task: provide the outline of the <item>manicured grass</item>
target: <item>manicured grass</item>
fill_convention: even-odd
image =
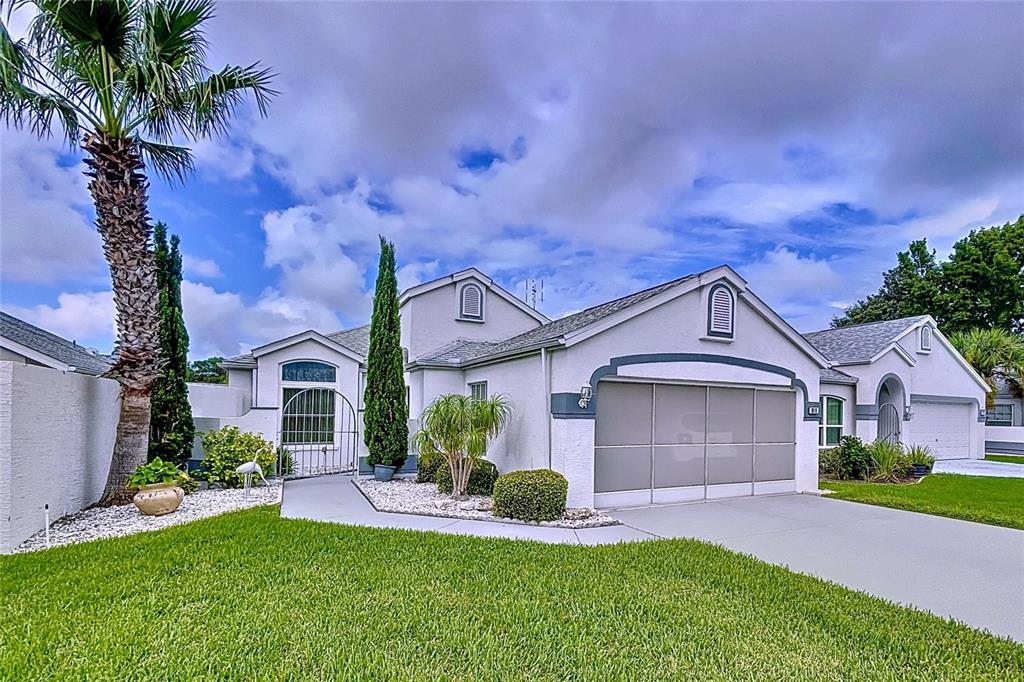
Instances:
[[[235,513],[157,532],[5,558],[0,565],[0,679],[543,679],[588,680],[675,678],[848,680],[853,679],[1023,679],[1024,647],[921,612],[909,610],[697,541],[666,541],[586,548],[353,527],[280,519],[274,507]]]
[[[985,460],[990,461],[1018,464],[1024,465],[1024,456],[1007,455],[997,454],[987,454],[984,458]]]
[[[902,509],[1015,528],[1024,529],[1024,479],[943,474],[931,474],[915,484],[881,484],[858,481],[822,481],[818,487],[834,491],[835,498]]]

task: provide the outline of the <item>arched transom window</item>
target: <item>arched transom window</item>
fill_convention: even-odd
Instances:
[[[925,324],[920,331],[920,351],[931,351],[931,328]]]
[[[307,382],[317,382],[334,383],[336,379],[336,368],[332,365],[326,363],[313,361],[295,361],[282,364],[282,381]]]
[[[730,339],[734,337],[734,297],[731,289],[722,283],[713,287],[709,295],[707,332],[709,336]]]
[[[481,289],[478,285],[470,283],[463,286],[461,290],[460,301],[460,317],[468,319],[479,320],[483,320],[483,293]]]

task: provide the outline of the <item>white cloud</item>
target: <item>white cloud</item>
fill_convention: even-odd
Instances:
[[[12,315],[67,339],[79,341],[86,340],[90,343],[97,344],[102,352],[110,352],[115,335],[113,294],[110,290],[86,293],[61,293],[58,297],[56,306],[41,304],[29,307],[24,307],[5,303],[4,308]]]
[[[218,278],[223,277],[223,273],[216,261],[210,259],[206,259],[194,257],[187,254],[182,254],[182,262],[185,273],[198,277],[206,279]]]
[[[440,275],[440,262],[437,260],[426,262],[410,262],[399,268],[396,273],[399,291],[402,291],[435,278]]]
[[[758,260],[741,268],[741,273],[748,281],[755,294],[762,298],[791,324],[798,329],[805,330],[817,329],[827,326],[832,316],[841,311],[830,308],[828,302],[844,289],[844,279],[834,268],[831,262],[810,256],[804,257],[790,249],[781,246],[766,253]]]

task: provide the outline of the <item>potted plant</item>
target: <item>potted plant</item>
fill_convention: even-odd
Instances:
[[[178,484],[189,476],[170,463],[162,461],[159,457],[150,462],[139,466],[129,479],[129,485],[139,489],[133,498],[133,503],[143,514],[157,516],[173,512],[178,508],[184,498],[184,490]]]
[[[930,473],[935,460],[930,454],[930,449],[926,446],[914,445],[907,449],[906,460],[910,467],[910,474],[915,477],[922,477]]]

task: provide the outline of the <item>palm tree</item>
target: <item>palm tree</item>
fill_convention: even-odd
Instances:
[[[175,143],[177,139],[198,139],[223,133],[233,112],[251,93],[262,116],[274,91],[269,88],[273,74],[256,63],[246,67],[228,66],[214,73],[205,64],[206,43],[203,26],[214,14],[211,0],[117,0],[82,2],[66,0],[15,0],[9,8],[35,10],[26,38],[15,41],[0,22],[0,112],[8,123],[46,137],[59,126],[70,145],[82,144],[96,212],[96,224],[111,273],[117,320],[116,360],[108,375],[121,383],[121,410],[110,471],[101,503],[123,500],[128,475],[146,459],[150,416],[149,394],[160,372],[156,274],[149,218],[147,164],[168,180],[182,180],[193,169],[190,149]]]
[[[975,328],[964,332],[957,332],[950,337],[950,341],[970,365],[984,378],[991,388],[987,396],[987,407],[991,410],[997,383],[1002,381],[1019,389],[1024,379],[1024,336],[1010,332],[1000,328]]]
[[[466,489],[475,461],[486,454],[489,441],[495,437],[505,428],[512,416],[511,404],[504,396],[494,395],[483,400],[457,394],[441,395],[425,409],[420,419],[421,429],[416,433],[415,440],[420,456],[442,456],[451,471],[453,485],[452,498],[457,499],[466,499]]]

